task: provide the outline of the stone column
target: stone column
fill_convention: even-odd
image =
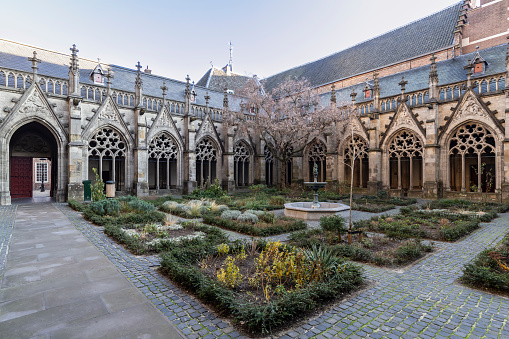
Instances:
[[[223,165],[224,163],[223,172],[224,172],[223,177],[223,186],[229,193],[233,193],[235,190],[235,180],[234,173],[235,175],[234,166],[235,166],[234,159],[234,134],[232,129],[225,131],[227,136],[225,142],[225,148],[226,152],[223,155]]]
[[[68,99],[69,105],[69,133],[68,156],[68,175],[69,181],[67,187],[67,199],[82,201],[84,200],[84,186],[82,181],[88,178],[84,174],[89,172],[83,168],[83,153],[84,145],[81,134],[81,106],[80,108],[81,97],[71,94]]]
[[[326,180],[328,189],[332,189],[338,183],[337,164],[337,146],[332,139],[330,134],[326,136],[326,145],[327,149],[326,156]]]
[[[378,191],[382,189],[382,173],[381,169],[382,163],[382,154],[381,149],[379,143],[380,136],[379,129],[380,125],[380,121],[378,113],[373,113],[371,117],[371,126],[368,130],[369,141],[368,154],[368,164],[369,168],[368,173],[367,192],[372,195],[377,194]]]
[[[505,134],[503,142],[503,171],[502,175],[496,175],[498,181],[499,177],[501,179],[502,199],[503,202],[509,202],[509,126],[508,128],[509,120],[509,44],[506,53],[506,63],[505,86],[506,86],[504,91],[505,95],[505,116],[504,114],[505,122],[504,124],[505,128]]]
[[[254,177],[253,184],[266,184],[266,179],[267,173],[265,173],[266,169],[264,150],[264,143],[259,139],[261,138],[256,138],[255,144],[257,148],[255,149],[254,162]]]

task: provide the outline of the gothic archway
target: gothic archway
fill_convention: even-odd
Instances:
[[[64,159],[59,159],[58,152],[58,145],[54,135],[50,130],[40,123],[36,122],[30,122],[16,129],[10,140],[9,150],[10,194],[11,198],[25,198],[37,196],[39,192],[46,192],[45,196],[54,196],[59,184],[58,171],[59,161],[64,161]]]
[[[242,186],[248,186],[250,182],[249,178],[250,166],[250,160],[251,154],[250,149],[245,142],[240,141],[235,144],[234,151],[234,169],[235,185],[239,187]]]
[[[395,134],[388,145],[389,161],[390,188],[406,191],[414,189],[422,189],[423,181],[423,143],[413,131],[407,130],[401,130]]]
[[[344,161],[345,181],[349,184],[351,183],[352,167],[352,161],[353,163],[353,187],[365,188],[367,185],[369,170],[369,162],[367,150],[367,143],[365,139],[357,135],[352,136],[347,139],[344,151]]]
[[[126,156],[127,148],[125,140],[118,131],[109,126],[100,128],[92,137],[89,142],[88,149],[88,177],[94,180],[93,168],[96,168],[100,178],[104,181],[111,180],[115,182],[117,192],[125,190],[126,172]]]
[[[459,126],[452,135],[448,145],[450,186],[451,191],[476,192],[494,192],[496,185],[496,172],[495,159],[496,149],[495,138],[491,131],[478,122],[469,122]]]
[[[217,149],[209,138],[205,138],[200,140],[196,146],[196,177],[198,185],[201,186],[212,183],[217,177],[217,155],[218,153]]]
[[[178,182],[177,178],[178,174],[177,168],[177,164],[179,156],[179,151],[176,140],[169,134],[164,132],[155,136],[151,141],[149,147],[149,171],[148,175],[149,181],[149,188],[158,190],[161,189],[169,189],[177,186]]]
[[[318,165],[318,175],[317,180],[320,182],[326,182],[326,155],[327,149],[324,143],[320,140],[316,140],[309,149],[308,154],[308,165],[309,181],[314,181],[313,172],[313,167],[315,163]]]

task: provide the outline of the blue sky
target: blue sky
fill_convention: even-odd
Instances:
[[[353,1],[337,0],[291,1],[287,0],[187,1],[142,1],[88,0],[84,1],[58,0],[4,0],[0,25],[1,38],[68,54],[71,45],[75,43],[80,51],[79,57],[96,60],[99,56],[102,62],[133,68],[137,61],[153,70],[154,74],[182,80],[188,73],[195,82],[210,68],[210,63],[222,67],[229,61],[229,40],[233,45],[233,67],[235,72],[263,77],[318,59],[438,11],[459,1],[443,0],[357,0]]]

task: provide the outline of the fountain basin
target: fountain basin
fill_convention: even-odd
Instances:
[[[320,202],[320,208],[313,207],[313,202],[296,202],[285,204],[284,215],[289,217],[306,220],[319,220],[323,216],[335,215],[335,213],[349,209],[349,206],[344,204],[336,203]]]

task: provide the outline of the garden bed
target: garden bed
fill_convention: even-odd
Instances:
[[[319,244],[323,244],[327,246],[337,255],[355,261],[373,264],[380,266],[393,267],[397,267],[407,265],[423,257],[429,252],[433,251],[433,246],[424,244],[420,241],[415,239],[399,240],[391,239],[381,235],[368,235],[364,234],[362,241],[358,241],[358,236],[355,234],[352,244],[348,245],[345,235],[340,242],[338,235],[318,229],[290,234],[289,245],[307,248]]]
[[[464,267],[463,271],[463,275],[460,279],[460,281],[470,286],[509,296],[509,235],[506,235],[503,241],[495,247],[487,249],[478,254],[475,259]]]
[[[263,335],[270,334],[282,327],[302,318],[310,312],[316,311],[327,302],[337,300],[362,286],[363,282],[361,267],[345,262],[325,249],[315,248],[305,251],[276,242],[226,243],[216,246],[203,240],[196,240],[199,250],[187,243],[178,244],[165,253],[161,264],[162,272],[166,274],[176,283],[193,293],[204,302],[210,305],[223,315],[232,317],[235,323],[250,334]]]
[[[252,218],[253,213],[247,213],[251,211],[246,211],[242,214],[238,211],[230,210],[222,213],[230,214],[230,215],[209,213],[203,216],[203,222],[212,225],[225,229],[248,235],[257,236],[268,236],[281,234],[304,229],[308,226],[304,221],[282,216],[276,216],[271,213],[263,212],[257,216],[254,214],[255,218],[248,220],[248,218],[242,218],[240,215],[249,215],[249,218]],[[235,212],[239,212],[238,216],[232,214]]]
[[[368,220],[362,220],[354,223],[354,228],[380,233],[384,233],[388,237],[392,239],[400,240],[412,238],[420,238],[444,241],[455,241],[471,233],[479,227],[479,219],[465,215],[449,214],[426,212],[424,214],[414,209],[402,209],[402,213],[394,216],[388,216],[374,217]]]

